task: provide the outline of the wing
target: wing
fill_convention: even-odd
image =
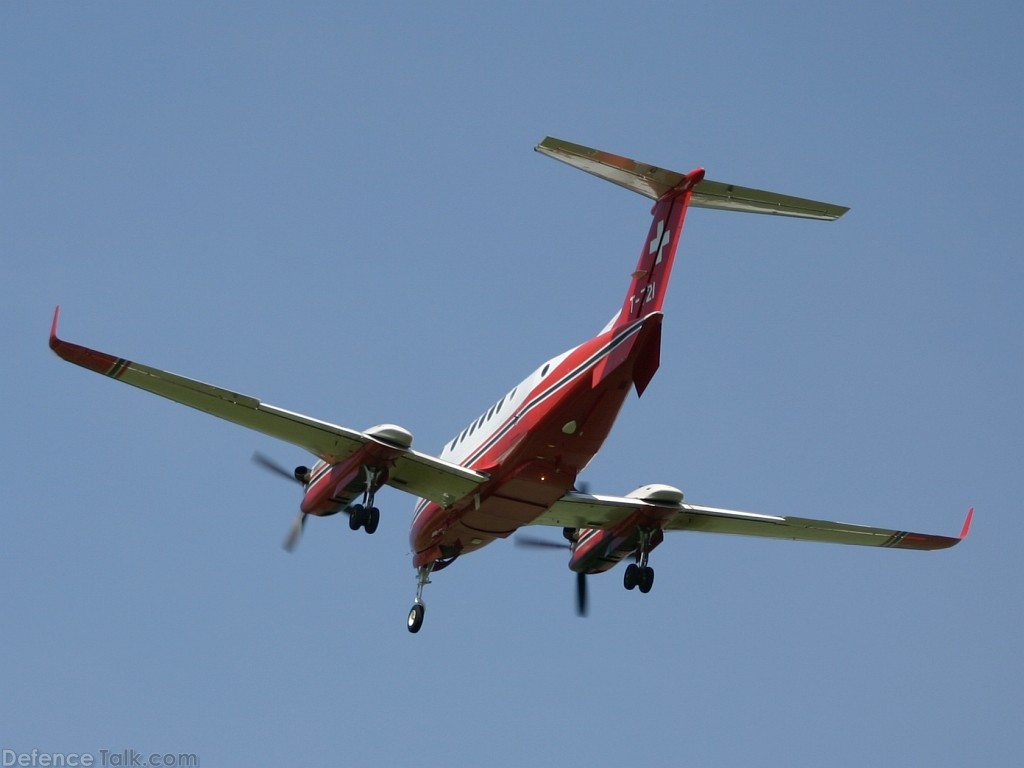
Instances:
[[[64,360],[223,419],[301,447],[329,462],[338,462],[353,454],[368,443],[381,440],[376,436],[336,425],[266,404],[254,398],[64,341],[57,336],[58,307],[54,315],[49,342],[51,349]],[[487,479],[486,475],[405,447],[389,475],[388,485],[447,506],[469,494]]]
[[[842,544],[926,550],[950,548],[967,536],[973,516],[973,508],[969,511],[959,537],[933,535],[806,518],[774,516],[684,503],[667,504],[626,497],[602,496],[572,492],[567,494],[536,520],[534,524],[568,527],[610,528],[636,513],[647,513],[650,517],[664,520],[663,528],[667,531],[693,531]]]

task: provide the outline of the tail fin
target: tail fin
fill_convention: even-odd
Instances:
[[[537,151],[655,200],[652,223],[620,313],[612,324],[616,326],[661,310],[685,215],[689,206],[827,220],[839,219],[849,208],[806,199],[706,180],[703,169],[697,169],[686,175],[554,138],[549,137],[535,147]]]

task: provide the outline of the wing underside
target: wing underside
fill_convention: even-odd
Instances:
[[[50,348],[63,359],[90,370],[300,447],[331,463],[344,460],[378,438],[371,435],[266,404],[255,398],[65,341],[56,336],[59,307],[54,316],[50,337]],[[388,484],[417,496],[448,505],[470,493],[487,479],[486,475],[411,449],[404,449],[396,459],[389,475]]]
[[[635,498],[591,495],[572,492],[566,495],[536,520],[534,524],[564,527],[609,528],[620,523],[633,514],[644,513],[651,519],[662,519],[665,531],[692,531],[841,544],[925,550],[944,549],[955,545],[967,535],[973,514],[970,510],[959,537],[926,534],[809,518],[775,516],[720,508],[687,504],[662,505]]]

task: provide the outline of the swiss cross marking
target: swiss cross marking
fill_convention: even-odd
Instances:
[[[666,231],[664,219],[657,222],[656,234],[649,244],[649,254],[654,254],[657,250],[657,257],[654,264],[661,264],[663,253],[663,248],[671,242],[671,230]]]

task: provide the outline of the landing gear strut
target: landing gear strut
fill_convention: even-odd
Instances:
[[[433,567],[433,563],[429,563],[418,568],[416,597],[407,619],[407,627],[410,633],[417,633],[421,627],[424,619],[425,611],[425,606],[422,600],[422,594],[424,586],[430,583],[429,575]]]
[[[628,591],[638,587],[641,593],[648,593],[654,585],[654,569],[647,564],[650,550],[650,543],[655,531],[648,529],[640,529],[640,541],[635,555],[636,561],[627,566],[623,578],[624,586]]]

